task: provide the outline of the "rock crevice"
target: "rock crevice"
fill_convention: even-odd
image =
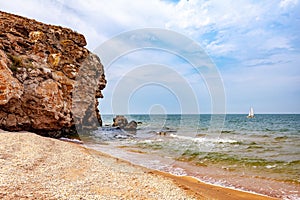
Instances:
[[[84,36],[69,29],[41,23],[34,20],[11,14],[0,11],[0,128],[9,131],[18,131],[23,130],[35,132],[41,135],[53,137],[71,136],[76,134],[75,123],[83,123],[86,128],[94,128],[102,124],[98,108],[98,102],[97,98],[103,98],[101,91],[105,87],[106,83],[103,67],[98,57],[90,52],[85,48],[86,42]],[[86,91],[76,90],[76,103],[74,104],[73,92],[75,87],[79,87],[84,83],[83,79],[90,84],[88,88],[89,93],[87,97]],[[80,110],[80,114],[75,112]]]

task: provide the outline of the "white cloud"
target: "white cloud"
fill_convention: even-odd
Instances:
[[[284,9],[295,6],[296,4],[297,6],[298,0],[281,0],[279,4],[280,7]]]
[[[205,46],[209,52],[213,52],[215,54],[220,55],[224,55],[228,54],[228,52],[236,51],[237,50],[234,44],[226,44],[216,41],[214,41]]]
[[[257,1],[211,0],[210,1],[198,0],[182,1],[174,7],[176,8],[172,18],[167,24],[168,27],[182,32],[192,37],[200,42],[209,53],[213,56],[228,56],[237,58],[239,60],[248,59],[249,57],[265,54],[274,49],[293,50],[293,39],[299,34],[287,30],[296,24],[289,24],[295,18],[291,16],[292,10],[287,9],[293,9],[297,2],[296,0],[286,0],[276,4],[273,0]],[[284,10],[280,9],[283,7],[288,8]]]
[[[210,1],[198,0],[191,0],[189,1],[182,1],[175,7],[175,11],[172,16],[174,20],[167,25],[170,27],[176,27],[186,29],[190,28],[196,31],[205,32],[211,30],[211,27],[220,29],[232,26],[246,26],[258,17],[262,15],[265,10],[261,8],[259,4],[253,4],[248,1],[239,2],[235,1],[227,1],[214,0]],[[201,28],[202,30],[197,30]]]
[[[280,48],[283,49],[292,50],[292,47],[291,47],[289,38],[284,37],[280,36],[275,36],[275,37],[268,39],[263,43],[265,44],[262,44],[261,49],[266,50],[272,50]]]
[[[84,16],[78,16],[83,22],[100,35],[100,39],[91,38],[91,43],[93,43],[89,46],[93,49],[106,40],[117,34],[126,31],[139,28],[154,27],[159,27],[163,28],[165,23],[167,20],[171,9],[169,9],[170,5],[164,2],[158,0],[148,1],[138,1],[129,3],[128,1],[122,0],[113,1],[105,0],[100,1],[96,0],[92,0],[84,1],[77,0],[75,1],[70,1],[69,7],[77,13],[84,13]],[[85,36],[89,39],[90,35],[89,32],[86,32]]]

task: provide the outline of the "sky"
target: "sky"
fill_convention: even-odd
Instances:
[[[182,0],[178,1],[166,0],[141,0],[137,1],[121,0],[30,0],[26,1],[20,0],[0,1],[0,10],[20,15],[46,23],[68,27],[85,35],[88,44],[87,48],[91,51],[96,53],[104,63],[107,86],[103,92],[105,98],[100,100],[100,112],[117,114],[138,113],[214,113],[222,112],[229,113],[247,113],[250,107],[254,108],[255,113],[300,113],[300,0],[266,0],[262,1],[244,0],[240,1],[232,0]],[[128,32],[132,31],[137,34],[137,30],[149,30],[153,28],[163,30],[160,35],[154,38],[155,48],[146,48],[145,44],[136,39],[134,45],[128,43],[131,39],[125,37]],[[199,46],[193,46],[199,60],[203,61],[203,66],[194,66],[187,55],[179,53],[186,49],[186,41],[192,40]],[[122,44],[129,45],[132,49],[121,54],[112,62],[106,64],[105,59],[108,51],[113,51],[111,47],[122,49]],[[205,69],[213,69],[214,79],[212,77]],[[116,38],[122,37],[122,43],[114,43]],[[178,54],[173,51],[175,47],[180,50]],[[113,43],[120,46],[109,45]],[[106,48],[101,50],[104,44]]]

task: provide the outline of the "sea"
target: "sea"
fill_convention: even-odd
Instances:
[[[127,132],[111,126],[114,115],[102,115],[103,125],[93,132],[80,135],[86,146],[91,148],[148,168],[162,171],[181,176],[190,176],[206,183],[284,199],[300,199],[300,114],[258,114],[253,118],[249,118],[245,115],[241,114],[213,115],[208,114],[192,115],[126,115],[128,121],[135,120],[138,124],[137,132]]]

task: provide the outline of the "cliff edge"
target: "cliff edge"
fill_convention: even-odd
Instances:
[[[105,87],[106,83],[103,67],[98,57],[90,52],[85,47],[86,41],[83,35],[75,32],[70,29],[41,23],[34,20],[11,14],[0,11],[0,129],[11,131],[18,131],[22,130],[34,132],[44,136],[57,137],[65,137],[76,136],[77,133],[75,125],[75,121],[82,128],[94,128],[102,124],[98,108],[98,102],[97,98],[103,98],[101,91]],[[73,92],[76,87],[76,97],[73,99]],[[84,87],[82,91],[80,87]]]

